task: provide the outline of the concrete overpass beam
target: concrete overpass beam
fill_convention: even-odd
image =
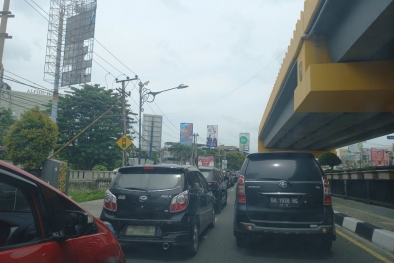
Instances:
[[[394,61],[379,61],[377,62],[370,62],[327,64],[311,64],[294,92],[294,112],[387,112],[393,103],[394,93]]]

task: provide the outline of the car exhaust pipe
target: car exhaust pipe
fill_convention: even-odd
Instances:
[[[164,250],[167,250],[168,249],[170,245],[167,243],[163,243],[162,247],[163,247]]]

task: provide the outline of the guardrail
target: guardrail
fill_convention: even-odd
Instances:
[[[108,178],[112,180],[116,174],[116,172],[112,171],[99,171],[79,170],[69,170],[70,175],[69,180],[95,180],[101,178]]]
[[[69,178],[67,184],[67,193],[69,189],[70,190],[93,190],[97,189],[100,190],[104,190],[108,188],[113,179],[117,172],[111,171],[102,171],[80,170],[68,170]]]
[[[331,173],[327,175],[331,185],[331,191],[333,196],[364,202],[370,204],[374,204],[394,208],[394,170],[384,170],[382,171],[351,172],[345,173]]]

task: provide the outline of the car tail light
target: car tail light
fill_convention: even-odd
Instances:
[[[245,183],[244,176],[242,175],[240,175],[238,179],[237,187],[236,191],[237,195],[237,202],[242,203],[246,203],[245,188]]]
[[[104,200],[104,208],[108,209],[106,210],[115,211],[113,212],[117,211],[117,201],[116,196],[112,194],[108,189],[105,193]]]
[[[332,205],[331,194],[331,190],[329,182],[327,178],[327,177],[324,176],[323,178],[324,192],[324,205]]]
[[[183,210],[187,207],[189,203],[190,195],[189,191],[187,190],[174,197],[173,198],[171,202],[170,208],[170,212],[173,213],[178,212]]]

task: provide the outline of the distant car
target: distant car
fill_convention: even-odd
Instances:
[[[27,262],[31,263],[46,262],[53,262],[66,263],[70,262],[103,263],[112,262],[125,263],[124,255],[110,224],[100,221],[59,191],[36,177],[10,164],[0,161],[0,262]]]
[[[248,155],[241,169],[236,189],[236,200],[233,229],[237,245],[241,247],[249,245],[257,237],[264,237],[268,235],[302,235],[311,238],[320,243],[322,251],[327,251],[331,249],[332,241],[336,239],[333,208],[332,207],[330,185],[324,173],[312,154],[308,153],[284,152],[277,152],[273,153],[256,153]]]
[[[168,165],[162,164],[160,165],[143,165],[120,168],[104,197],[104,205],[100,219],[111,223],[115,230],[119,241],[127,243],[150,243],[161,244],[164,249],[168,249],[170,245],[183,246],[188,254],[193,256],[198,252],[199,244],[199,235],[208,227],[215,227],[214,195],[210,189],[206,179],[196,167],[192,166]]]
[[[202,173],[208,182],[209,185],[215,197],[215,204],[216,210],[218,214],[222,212],[222,206],[226,206],[227,204],[227,199],[228,195],[227,188],[227,183],[225,180],[224,176],[220,170],[216,168],[212,167],[201,167],[200,165],[199,169]]]

